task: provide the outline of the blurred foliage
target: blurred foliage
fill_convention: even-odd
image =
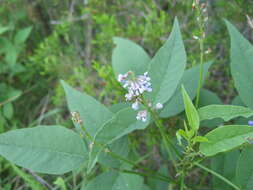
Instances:
[[[130,39],[141,45],[152,56],[169,35],[174,17],[178,17],[188,56],[188,67],[199,63],[199,43],[192,37],[199,34],[196,12],[192,8],[192,0],[144,0],[140,1],[130,0],[72,0],[25,0],[21,1],[15,0],[0,0],[0,14],[0,132],[16,128],[29,127],[36,124],[63,123],[67,126],[71,126],[71,122],[65,108],[64,93],[62,88],[59,84],[59,79],[63,79],[70,84],[102,101],[106,104],[110,105],[124,100],[123,92],[115,78],[111,66],[111,53],[114,46],[112,38],[118,36]],[[207,88],[219,93],[223,101],[227,103],[235,96],[235,92],[228,68],[229,60],[229,39],[222,18],[226,18],[235,24],[248,39],[253,40],[252,30],[247,23],[246,15],[253,16],[253,4],[246,0],[202,0],[208,3],[207,11],[208,17],[206,28],[205,50],[208,50],[204,60],[213,59],[215,63],[211,71],[209,79],[206,83]],[[138,156],[139,145],[146,150],[140,154],[147,154],[147,152],[159,152],[155,146],[160,140],[153,128],[149,128],[150,133],[144,134],[135,133],[131,138],[131,145],[137,150],[131,154]],[[20,176],[17,180],[10,165],[0,158],[0,188],[5,190],[12,189],[25,183]],[[80,181],[80,176],[76,174],[62,177],[71,182],[67,183],[67,189],[77,189]],[[157,166],[157,161],[147,160]],[[64,109],[64,114],[55,114]],[[52,184],[55,179],[48,179]],[[176,119],[169,122],[178,123]]]

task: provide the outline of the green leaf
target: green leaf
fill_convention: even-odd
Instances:
[[[95,142],[101,145],[97,145],[95,143],[89,155],[88,173],[93,168],[97,160],[97,157],[105,147],[105,145],[111,144],[112,143],[116,140],[125,135],[128,134],[133,131],[139,129],[144,129],[148,126],[150,117],[149,116],[146,122],[144,122],[136,120],[136,111],[135,111],[131,108],[126,108],[122,110],[121,110],[115,114],[113,118],[104,124],[97,132],[95,136]]]
[[[253,47],[251,43],[241,35],[239,31],[230,23],[227,20],[226,23],[230,35],[231,41],[231,49],[230,53],[231,63],[231,71],[233,78],[235,82],[235,86],[243,102],[249,107],[253,109],[252,92],[253,94],[253,76],[252,74],[253,66],[252,62],[253,58]]]
[[[253,188],[253,166],[252,162],[253,154],[253,146],[251,145],[244,149],[243,150],[240,156],[237,164],[236,177],[237,182],[238,182],[243,190],[252,190]]]
[[[205,137],[201,136],[197,136],[192,139],[194,143],[201,142],[208,142],[208,139]]]
[[[186,55],[177,19],[175,19],[172,31],[169,38],[152,59],[150,65],[149,73],[151,80],[153,91],[149,94],[152,101],[154,105],[159,102],[163,104],[167,102],[171,98],[175,91],[177,87],[179,82],[183,75],[186,63]]]
[[[54,184],[61,188],[63,190],[67,190],[67,187],[63,178],[62,177],[58,177],[56,180],[55,182],[54,180]]]
[[[138,190],[142,189],[143,185],[143,178],[137,175],[133,174],[119,173],[115,171],[107,171],[109,172],[105,172],[97,176],[88,183],[87,186],[84,187],[83,190]]]
[[[161,181],[161,180],[150,177],[149,178],[148,176],[147,181],[148,186],[149,184],[150,190],[169,190],[169,186],[168,182]],[[163,176],[168,176],[168,166],[166,164],[162,164],[164,165],[161,165],[159,170],[158,171],[159,173],[165,175]]]
[[[201,89],[199,105],[199,107],[202,107],[213,104],[222,104],[221,100],[220,99],[215,93],[210,91],[206,89]],[[201,121],[200,126],[202,127],[206,127],[213,128],[220,125],[225,121],[221,120],[223,119],[217,118],[216,119],[208,120]]]
[[[123,137],[115,141],[111,144],[109,146],[110,151],[111,151],[115,154],[120,155],[123,157],[127,157],[129,152],[129,148],[128,146],[129,142],[128,141],[128,137],[126,136]],[[122,163],[122,161],[115,158],[114,158],[106,153],[105,152],[101,152],[100,156],[98,157],[98,161],[100,164],[108,166],[114,168],[119,168]]]
[[[79,135],[68,129],[60,126],[37,126],[39,127],[32,128],[20,129],[0,134],[0,154],[8,160],[18,165],[32,170],[35,172],[50,174],[62,174],[70,171],[80,166],[84,162],[88,160],[87,157],[86,147]]]
[[[182,85],[182,92],[185,108],[185,110],[189,126],[195,131],[198,131],[200,121],[199,118],[198,113],[191,100],[186,91],[184,87]]]
[[[23,29],[22,29],[17,32],[14,38],[14,41],[15,45],[18,45],[25,42],[30,34],[32,29],[32,27],[28,27]]]
[[[14,113],[13,108],[13,107],[12,103],[8,103],[4,105],[3,108],[3,114],[7,119],[11,119],[13,116],[13,111]]]
[[[8,48],[8,52],[7,50],[5,57],[5,61],[9,64],[11,64],[7,66],[12,67],[12,65],[15,65],[17,60],[18,54],[17,50],[15,46],[11,44],[9,44]]]
[[[183,76],[175,92],[169,101],[167,102],[166,103],[160,114],[161,117],[168,117],[173,116],[183,111],[184,110],[184,106],[183,99],[181,92],[181,87],[183,84],[185,88],[189,95],[191,99],[191,100],[195,97],[197,92],[200,68],[199,64],[198,66],[188,69],[184,72]],[[205,78],[208,72],[209,67],[211,66],[212,62],[207,62],[209,63],[204,64],[204,67],[203,78]]]
[[[198,110],[199,116],[201,121],[203,120],[207,120],[216,118],[220,118],[224,120],[224,121],[228,121],[239,116],[248,118],[249,117],[253,115],[253,111],[250,109],[242,106],[226,105],[210,105],[208,106],[203,107],[199,109]]]
[[[131,103],[127,102],[121,102],[116,104],[115,104],[109,107],[109,110],[114,113],[116,113],[121,110],[125,108],[131,107]]]
[[[222,103],[219,97],[213,92],[209,90],[205,89],[201,89],[201,90],[200,96],[199,107],[203,107],[211,104],[222,104]]]
[[[10,30],[10,27],[6,27],[0,26],[0,35],[4,33],[9,30]]]
[[[229,152],[216,155],[216,156],[211,159],[211,169],[223,176],[229,180],[233,182],[235,182],[235,177],[237,162],[238,159],[240,154],[239,150],[236,150]],[[226,183],[220,179],[214,176],[212,176],[212,180],[213,190],[234,190],[234,188],[233,188]]]
[[[113,41],[116,46],[113,51],[112,58],[112,64],[115,75],[118,76],[118,74],[124,74],[129,71],[133,71],[136,75],[142,74],[147,71],[149,66],[150,58],[146,52],[144,51],[142,47],[131,41],[123,38],[115,37],[114,36]]]
[[[94,137],[95,134],[102,125],[106,122],[112,118],[114,114],[108,109],[103,105],[92,97],[84,93],[82,93],[76,90],[71,87],[66,83],[62,80],[61,83],[64,88],[68,105],[70,112],[78,112],[80,115],[80,117],[83,122],[85,128],[90,135]],[[81,130],[79,125],[75,123],[76,129]]]
[[[135,130],[140,129],[144,129],[148,126],[149,122],[149,116],[146,122],[142,122],[142,121],[136,119],[136,114],[138,113],[131,108],[125,108],[116,113],[111,120],[107,121],[97,132],[95,136],[95,140],[100,143],[103,144],[109,144],[113,142],[114,140],[118,139],[123,136],[130,133]]]
[[[240,106],[244,106],[245,108],[245,104],[244,104],[239,96],[237,96],[232,100],[231,104],[233,105]]]
[[[215,129],[205,135],[205,136],[208,140],[208,142],[204,142],[200,144],[200,150],[204,155],[208,156],[212,156],[216,154],[221,152],[225,152],[238,147],[243,144],[248,142],[246,138],[253,138],[253,128],[252,126],[240,125],[229,125],[225,126],[222,126]]]

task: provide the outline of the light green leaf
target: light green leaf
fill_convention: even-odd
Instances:
[[[231,61],[231,71],[233,78],[235,82],[235,86],[243,102],[249,107],[253,109],[252,93],[253,93],[253,77],[252,73],[253,67],[252,61],[253,59],[253,47],[251,43],[246,39],[240,33],[232,24],[227,21],[226,20],[226,24],[230,35],[231,41],[231,49],[230,53]]]
[[[17,59],[18,55],[18,53],[16,47],[11,44],[9,44],[8,51],[6,53],[5,57],[5,61],[9,64],[11,65],[7,65],[10,67],[15,64],[16,64]]]
[[[90,181],[83,189],[84,190],[138,190],[142,189],[143,185],[143,178],[137,175],[132,174],[120,173],[119,173],[115,171],[107,171],[109,172],[105,172],[99,175]]]
[[[208,140],[208,142],[204,142],[200,144],[200,150],[204,155],[208,156],[212,156],[218,153],[228,151],[238,147],[243,144],[247,142],[247,138],[253,138],[253,128],[252,126],[242,125],[228,125],[226,126],[222,126],[215,129],[205,135],[205,136]]]
[[[14,41],[15,45],[18,45],[25,42],[30,34],[32,29],[32,27],[28,27],[23,29],[22,29],[18,31],[14,38]]]
[[[153,91],[149,94],[152,101],[154,105],[159,102],[163,104],[167,102],[171,98],[175,91],[177,87],[179,82],[183,75],[186,63],[186,55],[177,19],[175,19],[172,31],[169,38],[152,59],[150,65],[149,73],[151,80]]]
[[[95,134],[102,125],[106,122],[112,118],[114,114],[102,104],[96,100],[92,97],[84,93],[82,93],[76,90],[71,87],[66,83],[62,80],[61,83],[64,88],[68,105],[70,112],[79,112],[81,120],[83,121],[83,124],[85,128],[90,135],[94,137]],[[79,125],[75,123],[75,127],[76,126],[78,130],[81,130]]]
[[[77,168],[84,162],[88,160],[87,157],[86,147],[79,135],[68,129],[60,126],[37,126],[39,127],[14,130],[9,132],[0,134],[0,154],[8,160],[18,165],[32,170],[36,172],[50,174],[62,174],[70,171]]]
[[[224,121],[228,121],[239,116],[248,118],[249,117],[253,115],[253,111],[250,109],[242,106],[226,105],[210,105],[208,106],[203,107],[199,109],[198,110],[199,116],[201,121],[203,120],[207,120],[216,118],[220,118],[224,120]]]
[[[13,111],[14,113],[13,108],[13,107],[12,103],[8,103],[4,105],[3,108],[3,114],[7,119],[11,119],[13,116]]]
[[[63,178],[62,177],[58,177],[56,180],[55,182],[54,180],[54,184],[61,188],[61,190],[67,190],[67,187]]]
[[[196,132],[197,131],[198,131],[200,121],[199,118],[198,113],[191,100],[186,91],[184,87],[182,85],[182,92],[185,108],[185,110],[189,126]]]
[[[166,103],[160,114],[161,117],[168,117],[173,116],[183,111],[184,110],[184,106],[183,99],[181,92],[181,87],[183,84],[185,88],[188,93],[189,97],[190,95],[191,100],[195,97],[197,92],[200,68],[199,64],[198,66],[188,69],[184,72],[183,76],[175,92],[169,101],[167,102]],[[212,62],[207,62],[209,63],[204,64],[204,67],[203,78],[205,78],[208,72],[209,67],[211,66]]]
[[[205,137],[201,136],[197,136],[192,139],[194,143],[201,142],[208,142],[208,139]]]
[[[118,76],[118,74],[124,74],[129,71],[133,71],[136,75],[142,74],[147,71],[149,66],[150,58],[146,52],[144,51],[142,47],[131,41],[123,38],[115,37],[114,36],[113,41],[116,46],[113,51],[112,58],[112,64],[115,75]]]
[[[4,33],[9,30],[10,30],[10,27],[6,27],[0,26],[0,35]]]
[[[244,149],[243,150],[240,156],[237,164],[236,177],[237,182],[238,182],[243,190],[252,190],[253,188],[253,166],[252,162],[253,154],[253,146],[251,145]]]
[[[238,159],[240,154],[239,150],[235,150],[226,153],[222,153],[217,155],[211,159],[211,166],[212,170],[213,170],[226,178],[234,183],[235,183],[235,177],[237,162]],[[212,176],[212,180],[213,190],[234,190],[234,189],[222,180],[214,176]]]

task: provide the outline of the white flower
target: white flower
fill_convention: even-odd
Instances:
[[[137,120],[141,120],[142,122],[146,122],[147,120],[147,110],[141,110],[143,111],[139,111],[137,114],[136,118]]]
[[[132,104],[132,108],[135,110],[138,110],[139,108],[139,103],[140,102],[136,101]]]
[[[140,102],[142,102],[141,98],[142,96],[141,95],[145,92],[151,92],[152,90],[151,83],[151,79],[148,75],[148,72],[146,72],[142,75],[137,75],[139,76],[135,77],[133,72],[130,71],[125,74],[119,74],[118,77],[118,81],[122,84],[123,88],[127,89],[127,94],[125,94],[126,101],[136,101],[132,104],[132,108],[135,110],[138,110],[140,106]],[[142,110],[144,111],[139,111],[136,117],[138,121],[139,120],[140,120],[144,122],[147,120],[147,110]],[[150,108],[152,106],[151,104]]]
[[[163,104],[159,103],[157,103],[155,107],[156,110],[162,109],[163,108]]]
[[[129,74],[129,72],[125,73],[127,74],[119,74],[118,77],[118,81],[122,83],[123,81],[123,84],[126,80]]]
[[[125,95],[126,101],[131,101],[133,97],[133,94],[130,92]]]
[[[144,75],[140,75],[135,78],[131,79],[128,80],[129,76],[133,74],[132,72],[128,72],[125,74],[119,74],[118,77],[118,81],[121,82],[122,86],[128,90],[128,95],[127,93],[126,98],[128,101],[133,99],[133,97],[137,97],[144,93],[145,91],[150,92],[152,91],[151,84],[149,81],[151,80],[149,76],[148,77],[148,72],[145,72]]]

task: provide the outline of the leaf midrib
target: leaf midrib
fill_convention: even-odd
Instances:
[[[161,91],[161,87],[163,86],[165,76],[167,76],[168,70],[168,68],[171,64],[167,64],[167,66],[164,73],[162,74],[161,83],[158,87],[155,97],[154,103],[155,102],[157,102],[157,97],[160,91]],[[173,51],[175,43],[176,41],[177,35],[173,30],[173,35],[171,39],[172,46],[170,47],[173,47],[173,49],[172,49]],[[170,52],[168,62],[170,63],[172,58],[172,52]],[[176,90],[177,89],[174,89],[174,93]],[[160,60],[160,55],[159,57],[159,62]],[[169,99],[167,101],[171,98],[170,96]],[[163,47],[161,48],[166,48],[164,47]],[[172,96],[174,94],[173,92]]]
[[[23,146],[15,144],[1,143],[0,142],[0,146],[12,146],[25,149],[26,148],[30,149],[45,150],[44,153],[45,151],[47,152],[51,152],[53,153],[66,155],[70,157],[74,157],[85,158],[85,155],[74,153],[75,154],[68,152],[64,152],[51,149],[48,149],[40,147],[27,146]],[[43,152],[42,150],[41,152]]]

